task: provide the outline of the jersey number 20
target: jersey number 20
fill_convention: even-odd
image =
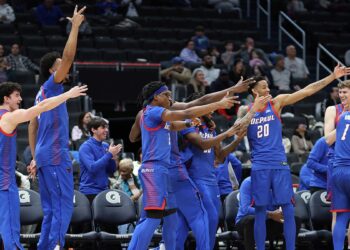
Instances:
[[[267,123],[268,124],[261,125],[260,124],[257,128],[257,138],[260,138],[269,136],[269,124]]]

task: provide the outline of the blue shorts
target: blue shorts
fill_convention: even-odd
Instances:
[[[350,181],[349,183],[350,177],[350,167],[335,167],[337,168],[333,168],[332,179],[332,195],[331,212],[350,212]]]
[[[169,176],[168,169],[164,166],[157,163],[147,163],[143,164],[139,170],[139,176],[143,192],[143,198],[142,202],[144,210],[164,210],[173,208],[176,204],[175,196],[172,189],[172,186],[169,180]],[[170,197],[168,196],[170,192]]]
[[[24,249],[20,244],[20,209],[19,196],[17,186],[15,180],[12,180],[8,190],[0,190],[0,198],[1,202],[0,207],[0,232],[4,246],[4,249]]]
[[[253,204],[256,206],[268,206],[271,202],[270,193],[272,190],[273,205],[282,205],[292,203],[293,196],[293,192],[292,181],[290,170],[272,169],[267,169],[265,170],[253,170],[251,173],[252,193],[253,197]]]

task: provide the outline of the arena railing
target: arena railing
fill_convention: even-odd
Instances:
[[[327,55],[329,59],[338,64],[338,63],[343,66],[345,66],[345,64],[343,63],[334,55],[320,43],[319,43],[317,47],[316,68],[316,79],[319,80],[320,78],[320,67],[327,71],[328,73],[332,73],[333,71],[333,69],[325,64],[326,63],[322,61],[321,57],[323,54]],[[339,83],[342,80],[338,79],[337,79]],[[347,76],[345,76],[344,79],[347,80]]]
[[[271,0],[266,0],[266,5],[267,5],[266,9],[262,4],[261,6],[260,0],[257,0],[257,28],[260,28],[260,12],[261,10],[262,14],[265,14],[267,19],[267,38],[270,39],[271,39]]]
[[[282,39],[282,35],[284,34],[296,44],[302,51],[302,56],[305,63],[306,61],[306,35],[305,31],[290,18],[287,14],[282,11],[280,11],[279,15],[279,19],[278,23],[279,31],[278,37],[279,41],[279,50],[282,51],[282,43],[283,43]],[[295,36],[294,36],[282,26],[286,22],[293,26],[296,30],[300,32],[302,38],[301,42],[297,40]]]

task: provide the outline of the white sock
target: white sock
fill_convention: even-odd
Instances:
[[[55,245],[57,246],[53,249],[56,250],[60,250],[60,246],[59,245]]]

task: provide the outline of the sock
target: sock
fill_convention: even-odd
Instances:
[[[286,250],[294,250],[295,248],[296,234],[296,227],[294,215],[294,209],[292,204],[286,204],[288,205],[283,205],[282,208],[284,220],[284,226],[283,224],[284,230],[284,235],[286,243]]]
[[[342,213],[337,213],[336,222],[333,231],[333,240],[334,250],[343,250],[344,246],[344,244],[346,229],[350,216],[350,212],[340,212]]]
[[[57,246],[53,249],[56,250],[60,250],[60,246],[59,245],[55,245]]]
[[[256,245],[257,250],[265,250],[266,230],[266,206],[256,206],[255,209],[255,213],[254,232],[254,237]]]

